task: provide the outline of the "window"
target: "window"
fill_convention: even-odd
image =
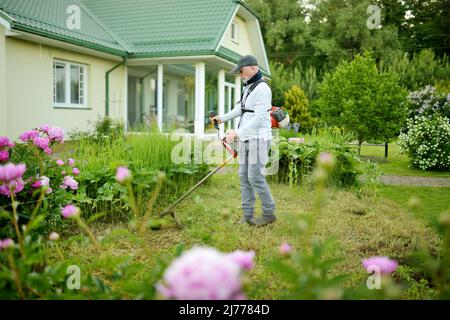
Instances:
[[[86,77],[87,69],[86,65],[77,64],[65,61],[55,60],[53,66],[54,81],[53,90],[53,98],[54,106],[59,107],[77,107],[84,108],[87,106],[86,101]]]
[[[195,123],[195,65],[185,64],[171,64],[167,65],[164,65],[163,98],[162,114],[163,124],[163,132],[171,132],[176,129],[185,129],[190,133],[194,133]]]
[[[235,41],[233,42],[238,43],[238,24],[236,22],[232,22],[231,27],[231,37],[232,41]]]

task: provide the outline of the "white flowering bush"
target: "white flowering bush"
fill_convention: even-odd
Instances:
[[[412,166],[417,167],[423,170],[435,169],[442,170],[450,170],[450,126],[449,119],[445,117],[436,116],[424,116],[414,119],[408,119],[407,124],[407,132],[399,135],[399,145],[403,154],[407,154],[410,159]]]

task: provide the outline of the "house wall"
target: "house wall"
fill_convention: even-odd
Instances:
[[[6,75],[5,52],[5,28],[0,24],[0,136],[6,136],[8,131],[7,124],[7,119],[6,98]]]
[[[234,51],[242,55],[255,54],[255,52],[252,47],[249,30],[247,22],[237,15],[232,20],[238,24],[238,43],[234,42],[231,38],[231,23],[225,35],[222,44],[222,46],[226,48]]]
[[[91,128],[88,121],[96,121],[98,117],[105,115],[105,73],[118,62],[83,54],[10,37],[6,37],[6,72],[7,76],[6,91],[6,102],[8,110],[7,117],[8,126],[7,135],[12,139],[16,140],[19,134],[43,124],[62,127],[67,133],[74,129],[81,130],[86,130]],[[87,65],[87,103],[88,109],[57,109],[53,107],[53,63],[54,59],[66,60]],[[121,66],[110,73],[110,116],[123,119],[125,92],[126,71],[124,66]],[[66,133],[65,138],[70,137]]]

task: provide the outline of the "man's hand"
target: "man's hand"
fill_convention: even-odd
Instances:
[[[218,123],[219,124],[223,123],[222,122],[221,118],[219,117],[221,116],[215,116],[210,118],[211,123],[215,123],[214,122],[215,119]]]
[[[236,130],[230,130],[228,133],[227,131],[226,140],[227,143],[231,143],[235,141],[238,137],[235,131]]]

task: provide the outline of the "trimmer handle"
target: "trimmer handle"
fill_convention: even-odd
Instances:
[[[210,110],[209,112],[210,118],[217,116],[217,114],[214,110]],[[214,126],[218,131],[219,129],[219,128],[217,120],[212,121],[214,122]]]

